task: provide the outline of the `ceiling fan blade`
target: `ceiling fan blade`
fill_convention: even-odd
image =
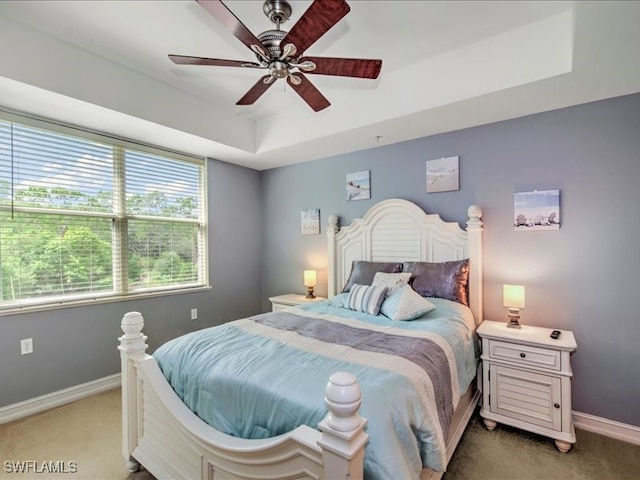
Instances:
[[[315,0],[288,33],[281,42],[281,46],[291,43],[297,48],[298,55],[300,55],[323,35],[351,10],[345,0]]]
[[[330,103],[320,92],[302,73],[296,72],[294,75],[302,81],[297,85],[291,81],[290,77],[287,77],[287,82],[296,93],[316,112],[320,111],[330,106]]]
[[[202,7],[243,43],[250,48],[254,45],[260,46],[265,51],[267,50],[260,41],[224,4],[219,0],[196,0]]]
[[[238,105],[251,105],[263,95],[275,82],[269,80],[272,78],[271,75],[265,75],[259,79],[257,83],[235,104]]]
[[[218,66],[240,67],[259,68],[267,68],[255,62],[254,62],[220,59],[201,57],[177,55],[169,55],[169,58],[175,63],[181,65],[195,65]]]
[[[330,75],[374,79],[378,77],[382,66],[382,60],[376,59],[358,59],[344,58],[322,57],[304,57],[299,59],[299,63],[306,61],[312,61],[317,67],[312,70],[305,70],[305,73],[312,74]]]

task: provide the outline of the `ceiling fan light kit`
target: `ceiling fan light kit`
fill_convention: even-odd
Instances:
[[[180,65],[196,65],[223,66],[264,69],[269,71],[235,104],[240,105],[253,105],[277,79],[285,79],[295,92],[316,112],[328,107],[330,103],[303,73],[374,79],[379,76],[383,60],[325,57],[303,57],[304,52],[349,12],[350,8],[345,0],[315,0],[288,32],[280,29],[280,25],[288,20],[292,13],[292,8],[286,0],[266,0],[263,5],[263,12],[277,27],[265,31],[256,36],[232,13],[221,0],[196,0],[202,7],[243,43],[256,55],[257,62],[176,55],[168,55],[173,62]]]

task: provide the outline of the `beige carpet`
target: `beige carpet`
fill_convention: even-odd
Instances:
[[[0,426],[0,478],[19,480],[42,480],[50,478],[74,480],[155,480],[146,470],[131,474],[126,470],[121,454],[120,389],[115,389],[54,409]],[[640,447],[578,429],[576,446],[567,454],[559,453],[550,439],[503,426],[490,433],[485,429],[477,414],[470,423],[450,464],[443,480],[623,480],[640,478]],[[69,469],[75,461],[77,473],[24,473],[8,472],[7,466],[19,461],[35,463],[41,471],[43,462],[52,462]]]
[[[561,453],[555,447],[554,441],[548,438],[499,424],[495,431],[488,431],[484,426],[481,417],[477,415],[472,418],[442,480],[499,480],[503,479],[528,480],[640,480],[640,446],[620,441],[582,430],[576,430],[577,442],[568,453]]]
[[[152,476],[145,471],[130,475],[125,466],[121,450],[121,394],[118,388],[0,426],[0,477],[16,480],[44,480],[50,478],[73,480],[153,480]],[[71,462],[75,462],[78,471],[74,473],[7,473],[6,462],[36,462],[42,472],[42,462],[66,462],[67,470],[71,470]]]

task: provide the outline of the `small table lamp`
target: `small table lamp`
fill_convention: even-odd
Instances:
[[[509,322],[506,327],[515,328],[522,328],[518,321],[520,316],[519,310],[525,306],[525,295],[524,286],[516,285],[511,285],[505,284],[503,287],[503,305],[508,307]]]
[[[306,298],[311,299],[315,298],[314,292],[314,288],[317,283],[316,270],[304,270],[304,283],[307,289],[307,293]]]

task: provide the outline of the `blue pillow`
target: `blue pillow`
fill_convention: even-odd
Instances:
[[[346,307],[352,310],[367,313],[371,315],[379,315],[381,305],[386,297],[387,287],[369,286],[367,285],[353,284],[350,290]]]
[[[433,304],[416,292],[408,285],[404,285],[388,296],[382,305],[380,310],[382,314],[395,321],[407,321],[416,319],[436,308]]]

